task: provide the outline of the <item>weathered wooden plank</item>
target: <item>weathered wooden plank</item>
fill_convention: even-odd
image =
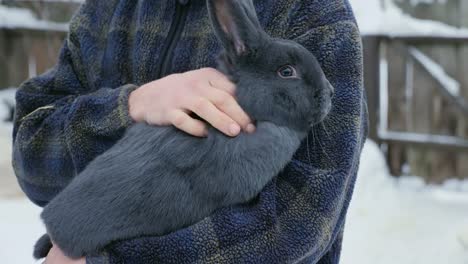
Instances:
[[[6,49],[7,41],[6,34],[5,32],[0,30],[0,89],[3,87],[7,86],[9,82],[9,76],[7,72],[8,66],[8,62],[6,56]]]
[[[18,86],[29,77],[29,64],[33,58],[36,65],[35,73],[39,74],[45,71],[54,65],[57,59],[63,40],[67,34],[63,32],[49,32],[30,30],[22,30],[0,29],[0,56],[1,60],[0,65],[0,89],[12,86]]]
[[[468,37],[464,36],[402,36],[396,35],[392,36],[384,35],[370,35],[376,37],[380,37],[385,40],[394,41],[401,41],[406,43],[410,45],[431,45],[448,44],[453,45],[460,44],[464,44],[468,42]]]
[[[434,92],[437,88],[436,85],[421,66],[415,63],[413,84],[414,88],[414,94],[412,102],[412,118],[415,122],[413,123],[411,132],[426,134],[431,133],[432,103]],[[427,146],[423,148],[419,147],[410,146],[406,148],[406,154],[408,157],[408,163],[411,169],[411,174],[428,177],[431,173],[431,167],[430,165],[433,158],[433,154]],[[419,48],[424,52],[426,52],[432,48],[429,46],[420,46]]]
[[[392,41],[388,49],[387,60],[388,58],[389,70],[389,116],[388,121],[390,130],[397,131],[407,131],[406,112],[406,103],[405,96],[406,80],[405,76],[406,70],[406,54],[401,52],[401,50],[405,50],[405,43],[398,41]],[[403,172],[401,171],[406,159],[406,153],[404,146],[397,144],[388,144],[388,155],[389,167],[392,174],[399,175]]]
[[[364,61],[364,85],[368,101],[369,118],[370,126],[369,133],[369,137],[378,143],[377,130],[378,118],[378,114],[379,82],[379,47],[380,39],[373,37],[363,37]]]
[[[22,37],[21,35],[6,31],[3,31],[5,37],[4,42],[3,50],[1,50],[2,54],[0,57],[4,58],[6,67],[4,70],[5,80],[1,80],[1,88],[12,86],[17,86],[22,82],[28,77],[27,72],[28,67],[27,60],[27,54],[28,50],[24,50],[22,43]]]
[[[456,129],[458,122],[458,114],[459,112],[456,106],[449,101],[438,91],[434,93],[432,105],[433,107],[432,111],[431,130],[432,133],[447,135],[456,135]],[[433,153],[433,160],[430,165],[431,169],[430,179],[433,179],[433,181],[440,182],[449,177],[453,177],[457,174],[456,167],[456,158],[458,153],[454,152],[441,151]],[[434,45],[431,52],[429,53],[450,76],[456,76],[457,60],[457,55],[456,46],[452,45]]]
[[[462,87],[462,94],[467,101],[468,99],[468,43],[463,45],[458,45],[457,77],[460,82]],[[457,176],[460,178],[468,178],[468,153],[461,153],[457,157]],[[468,28],[468,16],[466,15],[468,12],[468,1],[464,0],[459,0],[459,9],[458,14],[459,22],[459,26]],[[459,118],[460,122],[459,122],[456,134],[461,137],[468,138],[468,116],[460,116]]]
[[[445,150],[453,152],[468,152],[468,139],[464,139],[459,137],[452,136],[438,135],[426,134],[407,132],[396,132],[390,131],[385,133],[379,133],[381,140],[385,142],[396,142],[408,146],[425,146],[439,150]]]

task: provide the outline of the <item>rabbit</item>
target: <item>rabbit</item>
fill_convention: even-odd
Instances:
[[[219,57],[218,69],[229,77],[236,85],[236,96],[240,105],[256,123],[256,131],[252,133],[242,133],[234,138],[226,136],[214,128],[209,126],[207,138],[200,138],[189,135],[171,126],[157,127],[142,123],[132,125],[115,145],[92,161],[74,180],[45,207],[41,215],[48,232],[38,242],[34,253],[37,258],[44,257],[51,246],[51,238],[69,257],[76,258],[94,253],[115,241],[151,235],[155,236],[164,235],[196,223],[222,207],[249,202],[282,170],[291,159],[312,126],[322,121],[330,111],[333,89],[313,54],[295,41],[272,38],[261,27],[251,0],[207,0],[207,6],[212,27],[223,49]]]

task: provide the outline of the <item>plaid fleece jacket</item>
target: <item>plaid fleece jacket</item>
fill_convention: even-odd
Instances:
[[[316,127],[281,174],[274,178],[251,203],[221,209],[192,226],[162,237],[142,237],[113,243],[94,256],[87,256],[87,263],[285,263],[338,263],[346,213],[351,197],[358,167],[360,153],[367,131],[367,115],[363,92],[362,52],[359,32],[348,0],[254,0],[261,24],[271,36],[296,40],[313,52],[321,64],[326,75],[336,90],[331,114],[323,125]],[[44,206],[72,180],[91,160],[111,147],[132,123],[128,110],[128,94],[137,87],[166,75],[204,67],[213,67],[220,47],[211,29],[204,0],[88,0],[74,17],[70,25],[70,32],[64,43],[57,65],[49,71],[22,84],[16,95],[17,105],[14,128],[13,166],[22,189],[34,203]]]

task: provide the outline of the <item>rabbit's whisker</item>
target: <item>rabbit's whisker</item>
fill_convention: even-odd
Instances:
[[[325,119],[322,123],[321,121],[321,125],[326,135],[328,140],[331,140],[332,138],[329,133],[327,129],[325,124],[326,122],[326,121]]]
[[[313,141],[312,144],[313,147],[315,147],[315,138],[314,129],[312,126],[310,133],[311,131]]]
[[[310,155],[309,140],[309,134],[307,134],[307,143],[306,141],[307,145],[307,152],[309,164],[313,164],[312,163]]]

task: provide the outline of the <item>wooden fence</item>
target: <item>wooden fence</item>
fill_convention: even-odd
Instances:
[[[19,86],[23,81],[27,79],[43,72],[52,67],[56,62],[60,48],[65,37],[66,32],[50,31],[44,31],[24,29],[0,29],[0,88],[15,87]]]
[[[440,182],[450,177],[459,178],[468,178],[468,114],[467,110],[468,88],[468,39],[455,36],[451,37],[405,37],[367,36],[363,39],[365,54],[365,81],[368,92],[371,122],[371,137],[379,142],[386,154],[391,171],[395,175],[410,174],[424,176],[429,182]],[[468,27],[468,0],[435,1],[415,5],[408,0],[399,0],[399,6],[413,17],[440,21],[456,27]],[[459,83],[458,92],[452,90],[457,89],[455,81]],[[384,98],[387,103],[380,105]],[[381,91],[388,92],[382,96]]]
[[[23,81],[31,77],[41,73],[53,66],[56,62],[59,50],[66,35],[65,31],[36,29],[32,28],[23,28],[21,26],[13,28],[0,28],[0,89],[12,86],[17,86]],[[0,0],[0,4],[10,7],[24,8],[31,11],[39,19],[55,22],[68,22],[73,14],[79,7],[82,0]]]
[[[468,38],[404,37],[368,36],[363,39],[365,54],[365,83],[368,95],[371,124],[370,136],[381,145],[386,154],[392,174],[397,175],[407,174],[422,175],[430,182],[440,182],[450,177],[462,178],[468,175],[468,142],[467,137],[468,105],[467,101],[468,87],[461,76],[468,71],[458,71],[465,54],[454,53],[452,49],[464,51],[464,45],[468,46]]]

